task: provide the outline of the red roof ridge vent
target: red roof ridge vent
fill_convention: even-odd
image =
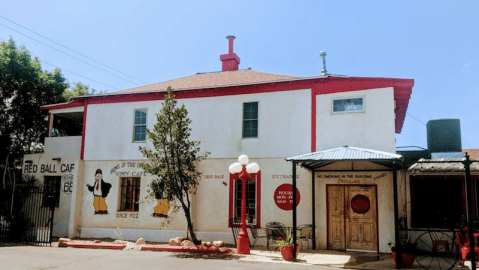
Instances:
[[[226,37],[228,40],[228,54],[226,54],[220,55],[220,59],[222,62],[222,71],[234,71],[239,69],[240,58],[233,52],[233,43],[235,38],[236,37],[231,35]]]

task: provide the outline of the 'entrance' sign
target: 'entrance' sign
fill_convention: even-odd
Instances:
[[[274,199],[275,203],[279,208],[283,210],[288,211],[293,209],[293,192],[292,194],[293,186],[290,184],[283,184],[279,186],[278,187],[274,193]],[[300,194],[298,189],[296,187],[296,205],[297,207],[300,201]]]

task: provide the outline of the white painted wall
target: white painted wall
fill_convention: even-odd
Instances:
[[[286,157],[309,151],[311,146],[311,90],[296,90],[292,91],[189,99],[178,99],[178,105],[185,105],[189,113],[188,115],[192,122],[190,126],[192,129],[191,140],[201,140],[201,150],[211,152],[210,158],[233,158],[247,152],[250,156],[265,158],[274,157]],[[148,109],[147,127],[151,129],[156,122],[156,115],[162,107],[161,101],[139,102],[89,105],[87,113],[85,152],[85,160],[132,160],[143,159],[138,147],[146,143],[133,143],[134,109]],[[259,102],[259,137],[242,139],[242,124],[243,102]]]
[[[44,184],[44,176],[62,176],[62,180],[60,187],[60,198],[59,207],[55,207],[53,227],[53,236],[62,237],[67,237],[69,228],[71,204],[72,200],[72,193],[68,192],[64,189],[65,178],[63,178],[66,175],[73,175],[73,184],[75,185],[78,180],[78,174],[81,169],[79,163],[80,162],[78,158],[74,158],[62,157],[61,161],[55,161],[51,159],[58,156],[51,157],[45,154],[29,154],[24,156],[24,162],[27,160],[31,160],[32,164],[24,163],[21,171],[25,174],[33,174],[38,178],[41,184]],[[51,165],[52,171],[48,172],[46,171],[42,172],[41,165]],[[73,169],[70,171],[65,171],[66,165]],[[33,171],[34,166],[36,166],[36,172]],[[53,172],[53,164],[55,167],[55,172]],[[25,166],[33,166],[29,168]]]
[[[317,143],[317,151],[325,150],[343,146],[350,146],[383,151],[391,153],[395,153],[395,127],[394,104],[394,98],[393,87],[387,88],[375,89],[320,95],[316,96],[317,116],[317,123],[316,127],[317,135],[316,139]],[[332,99],[356,98],[357,97],[364,97],[364,112],[352,112],[332,113]]]
[[[156,201],[149,201],[145,198],[147,194],[148,184],[155,178],[151,175],[141,176],[140,198],[142,202],[137,213],[138,217],[120,217],[116,215],[128,212],[119,212],[120,194],[120,176],[130,176],[144,171],[136,165],[142,160],[131,160],[127,161],[86,161],[84,182],[78,187],[84,190],[82,192],[79,231],[81,237],[100,237],[95,231],[102,231],[106,233],[104,237],[121,238],[127,236],[118,234],[115,229],[130,230],[128,235],[133,238],[140,234],[150,235],[149,230],[157,230],[157,237],[145,240],[156,241],[163,240],[167,241],[173,232],[186,232],[187,225],[184,213],[181,208],[169,224],[162,224],[164,218],[153,217],[153,209],[156,205]],[[198,167],[199,171],[203,172],[203,177],[198,186],[197,192],[192,201],[192,220],[199,239],[222,240],[233,244],[232,234],[228,224],[230,185],[228,167],[238,159],[208,159],[201,162]],[[283,223],[287,226],[292,226],[292,211],[286,211],[278,208],[274,202],[274,192],[279,185],[286,183],[292,183],[291,173],[293,164],[282,159],[250,158],[250,162],[257,162],[260,166],[262,175],[261,184],[261,226],[264,227],[269,222],[275,221]],[[297,184],[301,198],[298,208],[298,225],[305,224],[311,224],[311,173],[298,167],[297,173],[298,177]],[[86,183],[93,185],[95,171],[99,168],[103,171],[103,180],[113,185],[106,199],[109,214],[105,215],[95,215],[93,205],[93,194],[87,190]],[[119,164],[119,169],[111,171]],[[216,177],[207,177],[212,174]],[[265,244],[264,241],[257,244]],[[225,187],[223,181],[227,183]]]
[[[80,158],[81,148],[82,136],[67,136],[63,137],[46,137],[45,140],[44,154],[49,156],[58,157],[63,157]]]

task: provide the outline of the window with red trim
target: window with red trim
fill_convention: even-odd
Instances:
[[[261,198],[260,194],[261,192],[261,174],[262,173],[258,172],[256,178],[252,180],[247,181],[246,186],[246,219],[248,224],[254,225],[254,227],[259,227]],[[230,209],[229,218],[234,220],[233,226],[240,226],[241,214],[242,186],[243,182],[240,180],[233,179],[230,175],[230,203],[229,207]]]
[[[130,177],[126,178],[120,178],[120,184],[121,182],[120,189],[121,187],[120,196],[120,206],[119,211],[129,211],[138,212],[139,208],[140,181],[140,177]]]

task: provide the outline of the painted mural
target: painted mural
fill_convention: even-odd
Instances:
[[[157,190],[157,192],[155,192],[155,198],[157,202],[157,204],[154,209],[153,217],[168,217],[168,213],[170,209],[170,202],[171,198],[168,193],[168,192],[165,187],[165,183],[163,182],[157,182],[156,185],[155,190]]]
[[[89,184],[87,184],[88,190],[93,193],[94,198],[93,203],[95,214],[108,214],[107,207],[105,200],[110,190],[112,185],[106,182],[102,179],[102,171],[101,169],[97,169],[95,173],[95,182],[93,186]]]

